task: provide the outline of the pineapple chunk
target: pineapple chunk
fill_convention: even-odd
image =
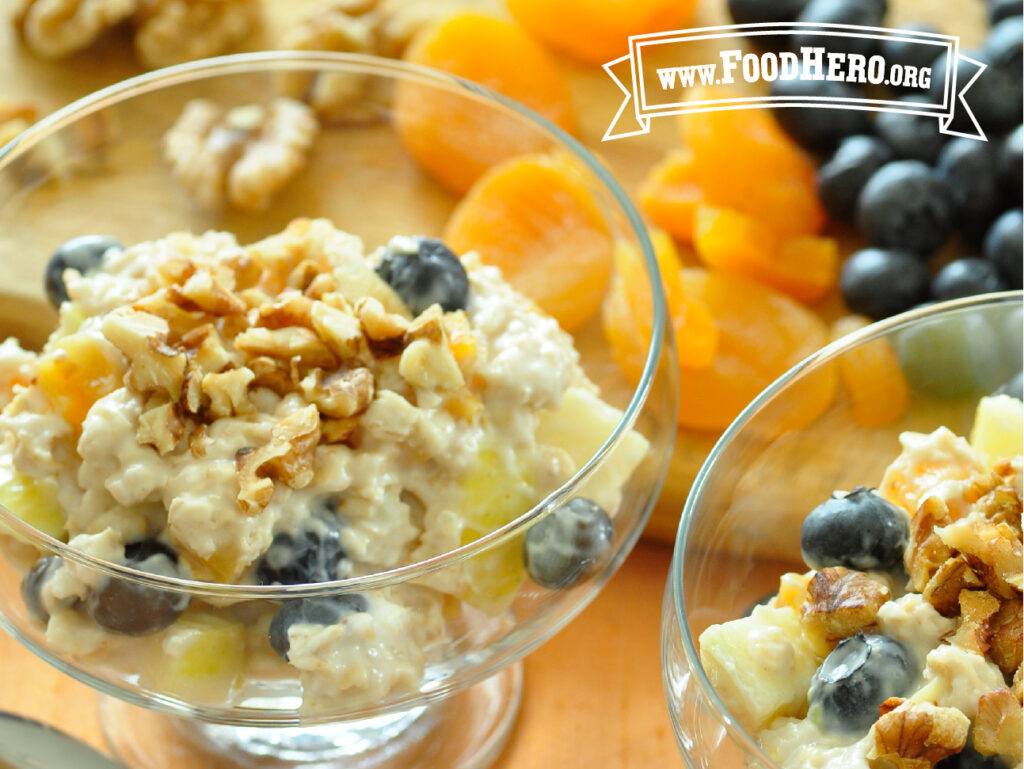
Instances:
[[[999,395],[982,398],[979,402],[969,442],[975,450],[986,457],[990,462],[1000,458],[1012,458],[1021,454],[1024,441],[1024,403],[1008,395]]]
[[[125,366],[116,349],[106,341],[82,334],[76,334],[60,340],[55,348],[41,356],[37,371],[38,383],[56,412],[79,432],[89,410],[98,399],[119,387],[125,372]]]
[[[516,468],[507,468],[495,451],[487,449],[479,453],[476,466],[462,480],[463,501],[462,514],[464,521],[460,544],[467,544],[510,521],[530,508],[536,501],[536,493]],[[468,603],[492,615],[496,615],[507,609],[526,575],[521,556],[521,542],[517,539],[485,552],[467,561],[464,566],[466,588],[459,596]]]
[[[8,458],[0,468],[0,503],[12,514],[44,533],[58,540],[67,541],[64,514],[57,502],[55,490],[52,483],[22,475],[10,467]]]
[[[579,387],[572,387],[567,390],[558,409],[543,413],[540,418],[536,436],[538,442],[565,449],[578,469],[600,448],[622,416],[621,411],[603,401],[589,390]],[[622,486],[649,451],[649,441],[636,431],[628,431],[611,454],[581,489],[580,495],[590,498],[612,515],[619,504]]]
[[[756,608],[751,616],[708,627],[701,635],[699,641],[701,661],[713,686],[733,716],[749,731],[760,730],[778,716],[802,717],[806,709],[808,689],[813,675],[824,657],[822,650],[806,635],[797,611],[790,607],[774,608],[762,606]]]
[[[245,629],[242,624],[231,619],[204,612],[183,614],[165,633],[150,671],[151,683],[155,689],[178,696],[190,701],[222,704],[227,700],[234,684],[245,668]]]

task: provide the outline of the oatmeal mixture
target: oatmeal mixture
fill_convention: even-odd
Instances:
[[[930,434],[903,433],[903,451],[887,470],[877,492],[861,488],[834,497],[814,510],[804,522],[800,544],[811,572],[783,574],[776,596],[743,618],[708,628],[700,637],[701,663],[732,714],[756,737],[766,753],[784,769],[930,769],[935,766],[1022,766],[1022,469],[1019,401],[1003,395],[982,400],[972,442],[942,427]]]
[[[64,269],[60,326],[37,356],[9,340],[0,347],[0,382],[8,400],[0,416],[1,501],[13,513],[87,554],[154,573],[234,584],[297,584],[371,574],[445,553],[514,518],[571,477],[621,417],[583,373],[571,337],[471,253],[456,257],[440,241],[402,237],[366,256],[359,240],[322,220],[297,220],[281,233],[243,247],[229,233],[179,234],[126,248],[108,242],[70,243],[64,265],[74,264],[85,246],[101,250],[102,261],[92,270]],[[58,654],[81,656],[118,650],[137,635],[159,644],[163,658],[154,685],[174,690],[195,666],[188,655],[219,653],[220,690],[205,680],[186,684],[207,697],[227,698],[248,664],[277,665],[301,677],[304,701],[371,701],[418,686],[432,653],[449,640],[451,623],[465,612],[504,613],[530,571],[530,564],[486,555],[407,584],[360,594],[243,606],[217,606],[118,580],[53,556],[35,562],[22,585],[27,607]],[[609,463],[612,469],[587,483],[588,510],[614,515],[624,483],[648,450],[641,435],[629,432]],[[583,420],[601,436],[592,446],[572,429]]]

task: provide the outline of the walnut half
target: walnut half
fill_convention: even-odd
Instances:
[[[807,586],[807,601],[801,606],[802,622],[821,630],[829,640],[842,639],[853,635],[875,622],[879,609],[891,596],[887,588],[861,572],[840,567],[826,567],[817,571]]]
[[[871,733],[873,741],[867,754],[868,765],[873,769],[930,769],[939,761],[962,750],[966,743],[970,722],[965,714],[954,708],[939,707],[926,702],[904,701],[897,707],[881,716],[873,725]]]

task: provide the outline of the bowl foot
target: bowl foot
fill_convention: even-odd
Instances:
[[[435,766],[450,769],[483,769],[493,763],[507,741],[518,714],[522,689],[522,666],[520,662],[475,685],[462,690],[438,703],[372,718],[303,727],[255,727],[212,724],[157,713],[102,695],[99,712],[106,740],[114,755],[131,769],[339,769],[427,769]]]

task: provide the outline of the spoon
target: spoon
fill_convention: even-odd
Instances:
[[[0,711],[0,769],[58,769],[64,767],[74,767],[78,769],[125,769],[122,765],[115,763],[84,743],[53,728],[19,715]]]

